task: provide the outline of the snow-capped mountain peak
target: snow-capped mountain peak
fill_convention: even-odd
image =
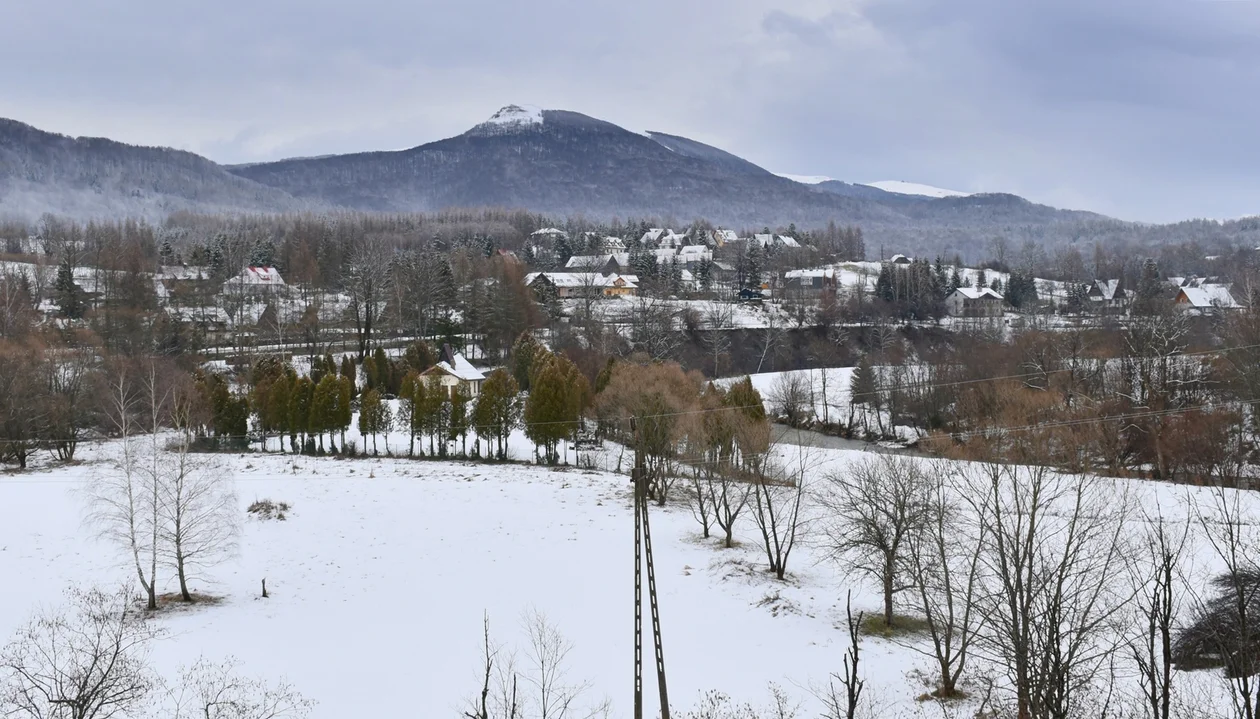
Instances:
[[[544,109],[531,105],[523,105],[511,104],[503,107],[495,113],[486,121],[477,125],[470,131],[474,134],[487,135],[507,134],[541,127],[544,121]]]
[[[512,105],[505,106],[495,113],[485,124],[503,125],[532,124],[539,124],[543,122],[543,109],[530,105]]]
[[[899,194],[914,195],[937,198],[969,196],[971,193],[945,189],[922,184],[895,180],[865,183],[869,186],[888,192]]]

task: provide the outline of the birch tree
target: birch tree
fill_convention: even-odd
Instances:
[[[161,555],[165,566],[176,574],[182,601],[191,603],[194,598],[189,589],[189,580],[230,557],[235,551],[240,530],[239,505],[230,474],[225,467],[213,461],[203,461],[190,453],[188,443],[184,441],[163,456],[160,466],[160,486]]]
[[[156,369],[151,363],[145,376],[134,382],[136,373],[120,365],[109,380],[107,404],[109,418],[121,440],[117,445],[120,454],[110,469],[91,481],[88,488],[90,499],[89,519],[98,529],[102,537],[115,543],[126,551],[133,565],[150,610],[157,610],[157,574],[161,556],[163,531],[162,510],[163,490],[160,479],[156,429],[164,397],[159,396]],[[144,413],[154,429],[146,440],[140,432],[138,417]]]

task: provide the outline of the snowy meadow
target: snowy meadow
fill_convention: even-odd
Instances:
[[[217,472],[230,479],[242,530],[235,553],[191,579],[192,591],[215,600],[162,609],[154,621],[163,634],[152,644],[152,665],[169,681],[200,658],[216,662],[233,657],[244,674],[287,682],[315,703],[311,716],[461,716],[481,687],[484,621],[494,644],[527,677],[536,658],[529,639],[540,618],[565,639],[564,685],[578,691],[570,717],[606,707],[611,717],[629,716],[632,660],[632,510],[627,476],[606,470],[387,458],[340,459],[254,453],[212,455]],[[652,510],[670,703],[684,712],[711,690],[727,693],[735,704],[769,705],[773,686],[800,708],[798,716],[826,716],[825,688],[840,674],[850,641],[845,604],[850,593],[853,612],[879,617],[884,610],[882,587],[864,567],[869,553],[835,554],[836,479],[871,461],[870,453],[782,445],[773,450],[782,466],[799,467],[804,489],[798,536],[782,582],[769,572],[762,537],[751,509],[736,523],[736,547],[724,549],[718,532],[704,539],[682,480],[665,508]],[[1095,552],[1110,542],[1125,551],[1073,565],[1062,582],[1080,593],[1067,606],[1089,631],[1066,630],[1059,639],[1079,650],[1081,687],[1072,699],[1092,708],[1105,696],[1125,716],[1142,716],[1140,684],[1131,659],[1135,604],[1108,605],[1133,596],[1153,516],[1189,534],[1178,570],[1178,622],[1184,622],[1208,578],[1223,568],[1220,554],[1195,517],[1234,508],[1244,540],[1254,539],[1254,495],[1120,480],[1090,480],[1096,494],[1075,493],[1080,477],[1054,483],[1061,495],[1048,504],[1043,546],[1048,556],[1068,545]],[[10,637],[37,609],[58,605],[66,588],[134,582],[130,558],[89,522],[89,488],[115,469],[119,442],[85,446],[82,462],[0,478],[0,635]],[[962,698],[943,703],[928,698],[939,672],[929,632],[868,632],[861,640],[862,716],[962,716],[1011,706],[1010,657],[976,634],[959,687]],[[1174,701],[1228,717],[1234,709],[1220,670],[1176,674]],[[1001,490],[986,498],[982,488],[960,504],[959,525],[979,527],[978,515],[1004,502],[1008,519],[1027,519],[1018,506],[1031,498]],[[256,518],[245,509],[264,498],[290,505],[283,520]],[[916,616],[916,593],[904,590],[896,596],[897,615]],[[593,457],[597,466],[616,467],[618,450],[611,446]],[[518,434],[511,445],[516,459],[530,458],[531,446]],[[176,591],[173,575],[159,569],[160,592]],[[1043,631],[1048,619],[1030,614],[1032,634]],[[939,462],[905,459],[930,468]]]

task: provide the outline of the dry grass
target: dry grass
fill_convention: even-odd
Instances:
[[[185,602],[178,591],[157,595],[158,612],[179,612],[205,606],[215,606],[223,603],[224,599],[217,596],[196,592],[191,592],[192,602]]]
[[[923,634],[927,632],[927,623],[923,618],[894,614],[892,626],[884,624],[883,613],[864,614],[861,624],[861,633],[865,636],[877,637],[886,639],[903,636]]]
[[[290,505],[286,502],[277,502],[269,499],[255,500],[246,510],[250,515],[263,520],[273,520],[283,521],[287,519],[287,514],[291,509]]]

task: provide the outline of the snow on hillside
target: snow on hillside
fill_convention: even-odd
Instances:
[[[902,181],[891,180],[866,183],[868,185],[885,191],[899,194],[916,195],[937,198],[967,196],[969,193],[939,188],[927,185]]]
[[[786,178],[802,184],[819,184],[823,182],[834,181],[834,178],[820,175],[797,175],[785,173],[774,173],[780,177]]]

